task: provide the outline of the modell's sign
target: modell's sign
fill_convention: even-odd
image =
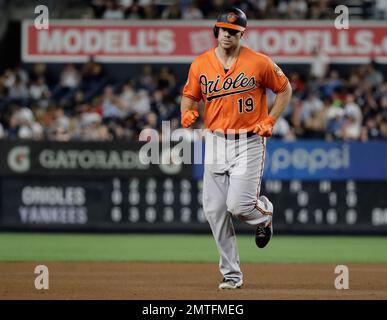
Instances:
[[[199,54],[216,45],[212,29],[213,24],[208,21],[175,21],[135,22],[125,21],[112,23],[98,20],[85,21],[73,20],[59,21],[50,21],[49,29],[36,29],[32,21],[24,21],[22,31],[22,57],[25,62],[84,62],[91,56],[102,62],[114,62],[189,63]],[[279,63],[305,63],[313,61],[313,48],[321,47],[330,58],[332,62],[355,63],[368,62],[371,58],[381,63],[387,63],[387,24],[383,22],[351,22],[348,29],[336,29],[333,21],[301,21],[295,22],[272,21],[260,23],[250,22],[243,38],[244,44],[255,50],[269,55]]]

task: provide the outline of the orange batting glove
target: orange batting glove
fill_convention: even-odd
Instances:
[[[259,136],[266,137],[271,137],[272,135],[273,128],[275,123],[275,119],[273,117],[269,116],[263,120],[259,122],[253,131],[253,132],[258,134]]]
[[[199,114],[197,110],[186,110],[181,113],[181,123],[182,127],[187,128],[191,126],[197,119],[199,116]]]

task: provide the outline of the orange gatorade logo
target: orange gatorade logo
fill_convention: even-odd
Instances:
[[[231,23],[234,23],[239,17],[234,13],[232,12],[228,14],[227,17],[227,21]]]
[[[254,76],[249,78],[242,72],[235,77],[236,78],[230,77],[225,78],[223,82],[220,81],[220,75],[217,75],[216,80],[209,80],[206,75],[202,75],[199,77],[202,93],[207,96],[207,100],[210,101],[223,97],[230,95],[237,94],[253,90],[256,88],[256,79]]]

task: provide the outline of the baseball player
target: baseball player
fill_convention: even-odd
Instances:
[[[181,125],[186,128],[191,126],[198,118],[198,102],[203,99],[205,103],[204,112],[204,124],[206,129],[205,165],[203,183],[203,209],[212,231],[220,256],[219,266],[223,279],[218,289],[234,289],[242,287],[243,281],[232,216],[256,227],[255,241],[258,248],[264,248],[270,240],[273,232],[272,222],[273,206],[267,197],[259,196],[265,158],[266,138],[270,137],[276,121],[290,100],[292,92],[288,79],[277,65],[267,56],[239,44],[247,25],[245,13],[238,8],[232,7],[221,12],[214,27],[214,34],[218,42],[218,46],[207,51],[195,59],[191,64],[187,81],[184,87],[181,105]],[[278,94],[269,114],[266,102],[266,87]],[[213,161],[217,158],[225,161]],[[215,147],[223,144],[224,148]]]

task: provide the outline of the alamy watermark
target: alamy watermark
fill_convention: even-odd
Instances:
[[[34,21],[34,25],[36,29],[40,30],[44,29],[45,30],[49,29],[49,10],[47,6],[43,5],[39,5],[35,7],[34,13],[38,15],[39,16],[36,16]]]
[[[349,289],[349,270],[347,266],[345,265],[337,265],[335,268],[335,274],[338,274],[334,281],[334,285],[337,290],[348,289]]]
[[[188,130],[182,128],[171,130],[170,121],[163,121],[162,124],[161,132],[149,128],[142,130],[139,136],[139,141],[146,142],[140,149],[139,156],[141,163],[146,164],[174,164],[178,165],[183,164],[223,164],[234,161],[238,157],[238,166],[243,168],[247,163],[248,153],[257,151],[249,151],[247,139],[264,139],[255,134],[248,136],[247,130],[240,130],[237,132],[234,130],[220,131],[212,132],[206,129],[196,129]],[[204,141],[205,137],[205,156],[203,160]],[[194,141],[194,148],[191,147]]]
[[[345,30],[349,29],[349,10],[347,6],[343,5],[339,5],[335,7],[335,13],[338,14],[339,14],[336,18],[334,24],[336,29],[340,30],[345,29]]]
[[[36,289],[39,290],[43,290],[41,289],[48,290],[49,288],[49,271],[47,266],[43,265],[39,265],[35,267],[34,272],[37,276],[34,283]]]

